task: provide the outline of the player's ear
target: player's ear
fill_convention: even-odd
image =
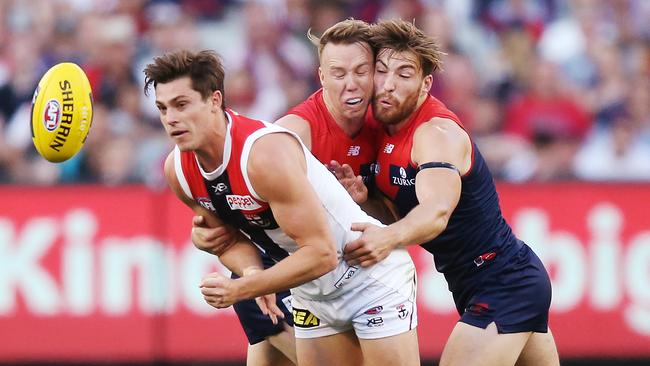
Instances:
[[[222,91],[216,90],[212,95],[211,97],[212,105],[213,112],[217,112],[222,109],[223,103],[223,96],[221,92]]]
[[[319,65],[318,72],[319,78],[321,86],[323,86],[324,78],[323,72],[320,66]]]
[[[433,81],[433,77],[430,73],[429,75],[426,75],[423,80],[422,85],[421,93],[424,94],[428,94],[432,86]]]

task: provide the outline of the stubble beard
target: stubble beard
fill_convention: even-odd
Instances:
[[[410,116],[415,110],[417,105],[418,97],[417,93],[414,93],[406,98],[404,102],[398,104],[397,100],[386,94],[381,94],[375,97],[373,101],[373,113],[376,120],[386,126],[398,124]],[[388,98],[392,104],[392,108],[385,108],[378,102],[383,98]]]

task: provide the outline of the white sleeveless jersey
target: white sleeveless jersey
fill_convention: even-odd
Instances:
[[[298,250],[300,246],[279,227],[267,202],[261,199],[251,184],[247,171],[248,157],[253,143],[261,137],[271,133],[287,133],[300,140],[294,133],[278,126],[247,118],[227,109],[228,123],[222,165],[213,172],[206,172],[201,169],[193,152],[182,152],[176,147],[174,153],[176,174],[185,194],[216,214],[225,222],[238,229],[263,251],[278,261]],[[292,289],[294,295],[313,300],[323,300],[337,297],[369,276],[380,278],[387,272],[396,273],[412,274],[414,266],[405,250],[397,250],[378,265],[366,269],[348,266],[342,258],[344,246],[359,237],[361,233],[350,231],[351,224],[355,222],[367,222],[377,225],[382,225],[379,221],[366,214],[353,200],[332,174],[309,151],[301,142],[306,162],[308,179],[323,205],[339,259],[338,266],[332,271],[314,280]],[[381,282],[390,282],[390,279],[384,278]],[[310,224],[307,220],[304,225]]]

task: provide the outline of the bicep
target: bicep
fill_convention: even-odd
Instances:
[[[458,170],[448,167],[424,168],[417,173],[416,180],[416,193],[419,203],[428,202],[452,209],[456,206],[460,198],[461,186],[461,175],[467,172],[471,165],[471,144],[468,136],[455,122],[447,120],[429,122],[418,128],[414,137],[412,156],[413,160],[418,166],[428,163],[437,163],[450,164]]]
[[[461,190],[461,179],[459,175],[456,171],[449,169],[424,169],[417,173],[415,186],[417,199],[421,203],[427,203],[449,209],[451,212],[455,208],[460,198]]]
[[[471,166],[471,142],[467,133],[457,124],[451,120],[439,118],[434,118],[433,120],[419,126],[413,136],[413,147],[411,153],[412,160],[419,166],[426,163],[434,162],[451,164],[456,167],[461,175],[465,174]]]
[[[268,202],[279,225],[285,233],[301,245],[315,238],[329,238],[330,234],[325,212],[321,202],[307,177],[307,169],[305,156],[301,146],[295,138],[282,132],[261,137],[253,146],[248,164],[249,174],[251,183],[258,194]]]

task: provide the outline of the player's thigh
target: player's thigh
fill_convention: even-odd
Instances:
[[[284,331],[266,338],[268,342],[276,349],[278,350],[294,363],[297,363],[296,349],[295,342],[295,336],[293,327],[289,326],[288,324],[284,323]]]
[[[392,336],[376,339],[359,339],[364,361],[364,365],[375,365],[416,366],[420,366],[419,350],[417,334],[416,328],[412,330]]]
[[[281,351],[272,345],[266,340],[255,344],[248,346],[247,355],[247,366],[286,366],[295,365],[295,363],[284,355]]]
[[[549,327],[548,333],[533,333],[526,343],[516,364],[518,366],[560,366],[559,357],[554,339]]]
[[[462,322],[458,322],[454,328],[443,350],[440,362],[440,366],[462,366],[466,365],[483,366],[501,366],[514,365],[531,334],[530,332],[499,334],[494,323],[489,324],[486,329],[466,324]]]
[[[332,335],[314,338],[296,338],[296,344],[297,358],[299,366],[328,366],[332,365],[341,366],[358,366],[362,364],[363,360],[358,339],[352,330]]]

